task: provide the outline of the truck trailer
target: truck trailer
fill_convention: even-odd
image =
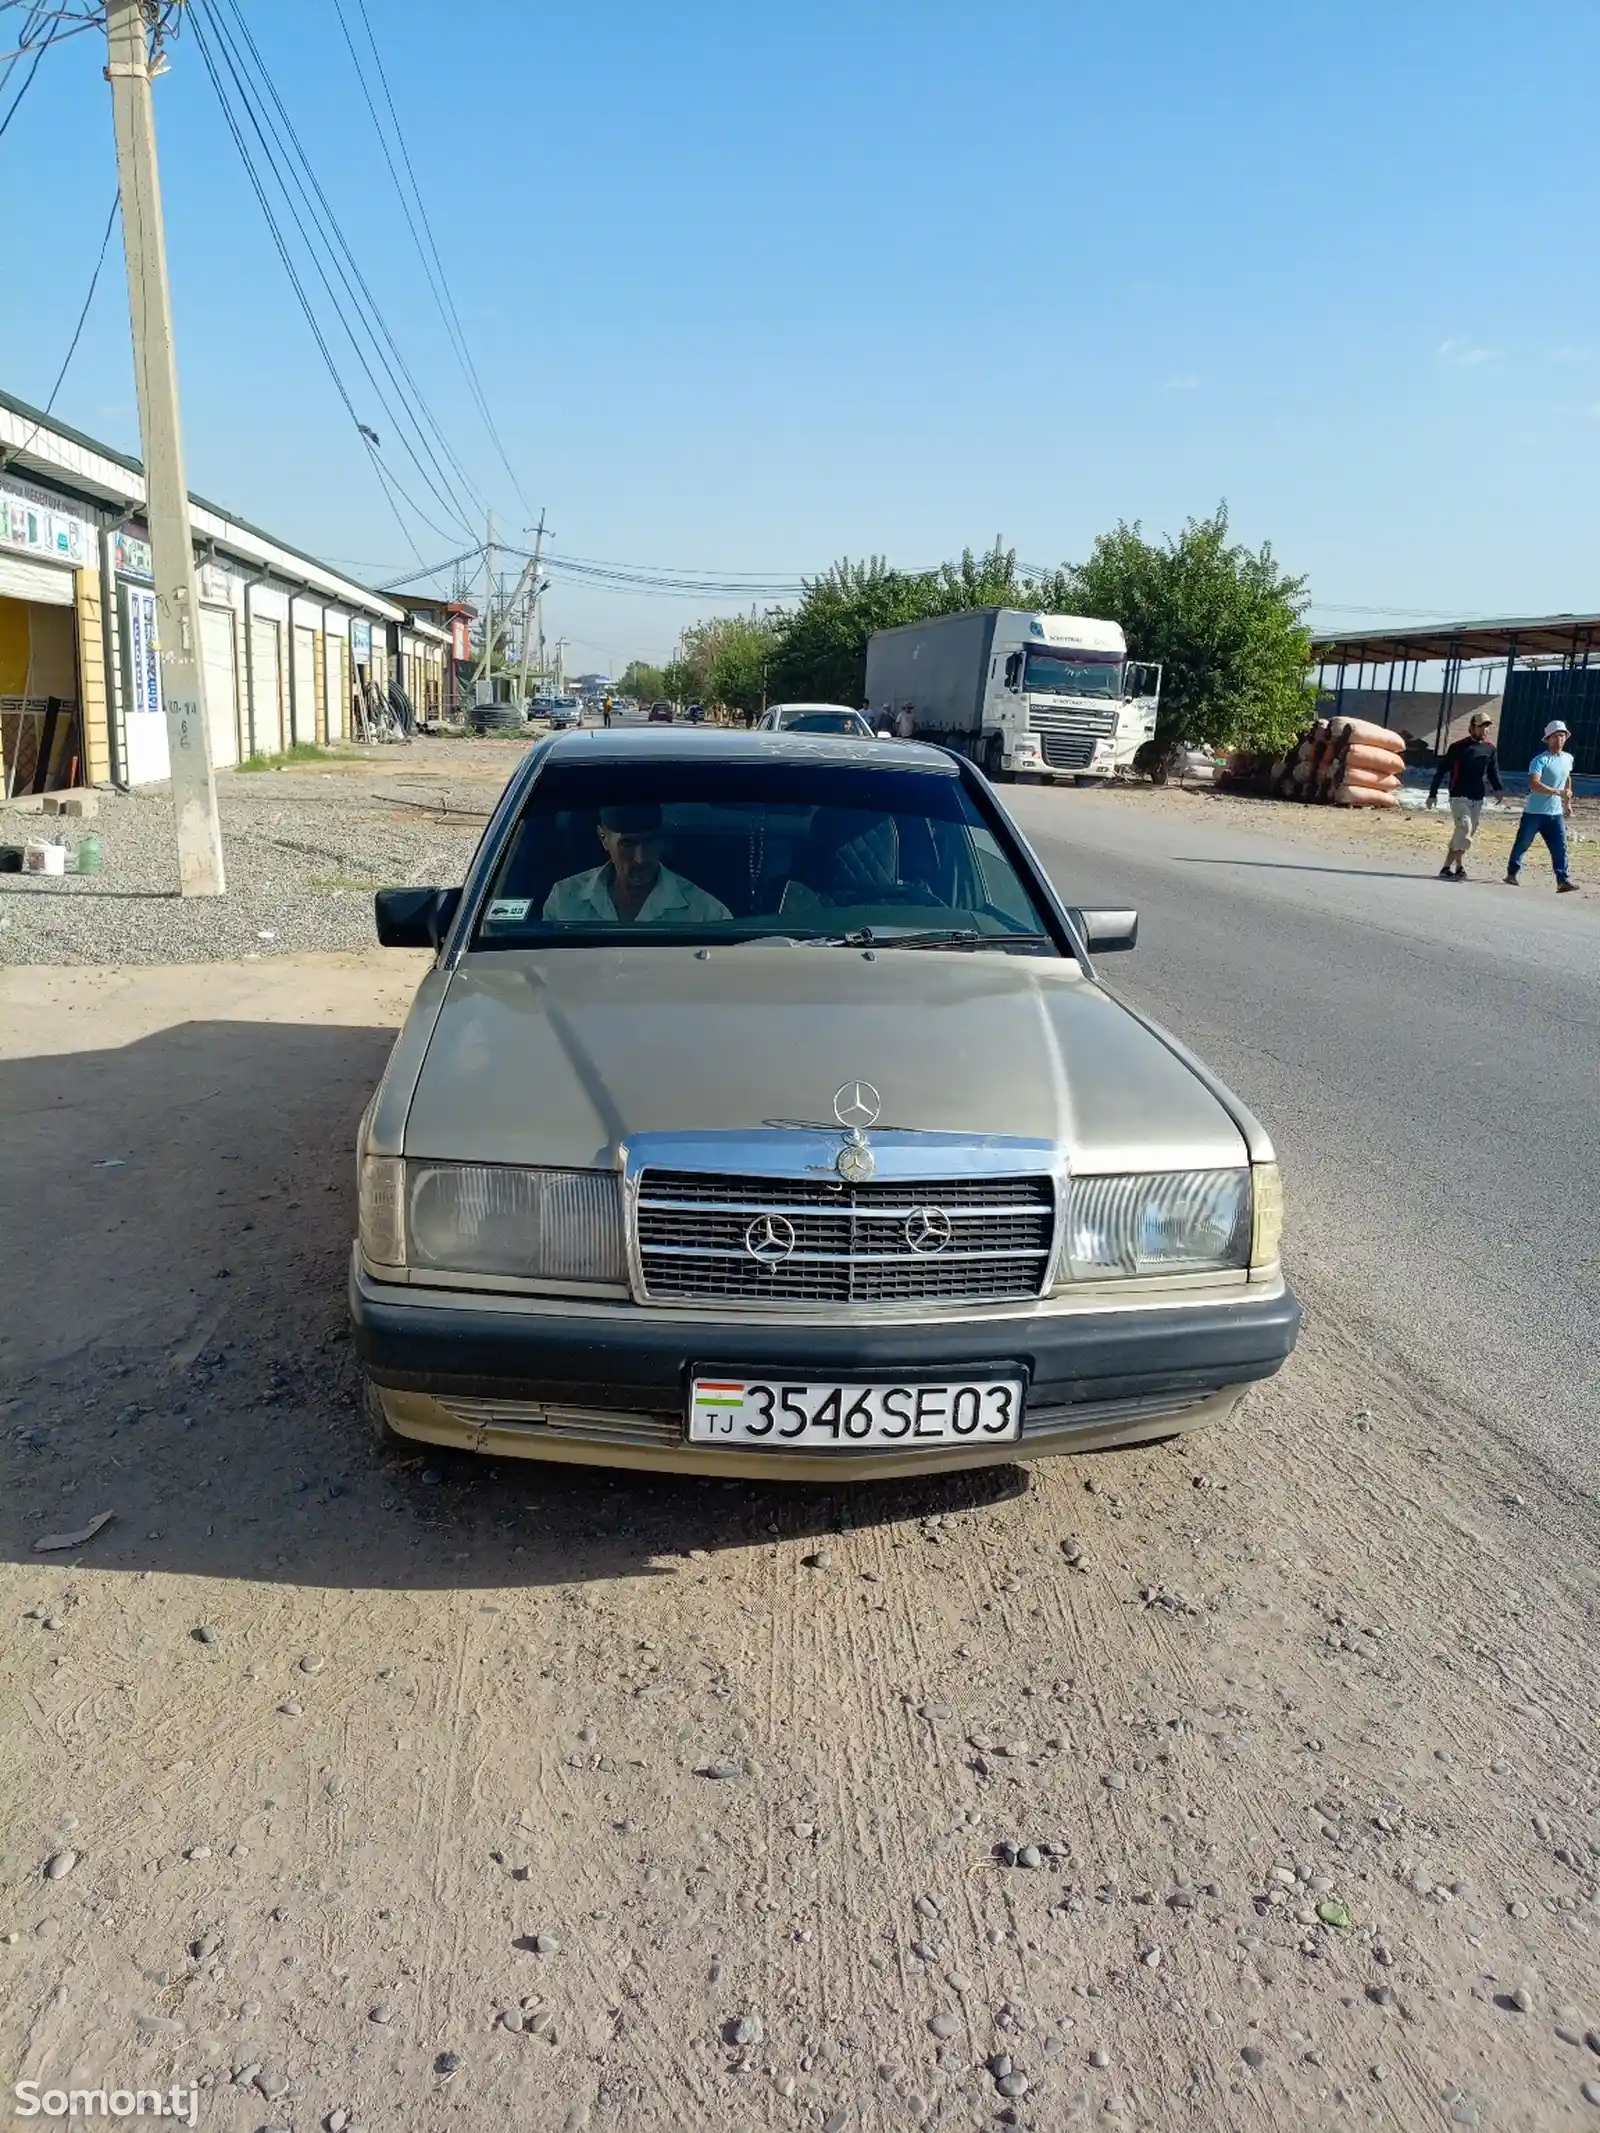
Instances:
[[[1128,660],[1122,627],[1102,619],[987,607],[876,632],[869,642],[865,677],[870,717],[901,735],[943,745],[970,757],[993,779],[1025,775],[1047,778],[1108,778],[1131,769],[1135,752],[1155,734],[1161,667]]]

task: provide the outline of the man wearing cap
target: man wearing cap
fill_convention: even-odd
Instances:
[[[1576,893],[1577,886],[1569,877],[1565,819],[1571,812],[1571,782],[1575,759],[1566,749],[1568,730],[1563,720],[1553,719],[1544,730],[1544,750],[1534,757],[1529,767],[1529,791],[1518,826],[1505,878],[1507,885],[1518,886],[1521,862],[1536,836],[1542,836],[1550,849],[1558,893]]]
[[[646,804],[601,808],[597,833],[608,860],[597,868],[565,878],[554,885],[543,907],[545,920],[615,924],[698,923],[729,920],[731,914],[717,899],[663,865],[660,805]]]
[[[1447,787],[1454,826],[1441,874],[1442,879],[1465,880],[1464,859],[1480,823],[1483,805],[1489,788],[1503,798],[1495,745],[1488,735],[1489,715],[1480,709],[1470,716],[1468,735],[1451,744],[1435,773],[1427,803],[1435,806],[1441,782]]]

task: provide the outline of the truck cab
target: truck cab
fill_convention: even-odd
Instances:
[[[999,738],[997,766],[1002,772],[1107,777],[1130,770],[1136,750],[1154,735],[1161,670],[1127,660],[1125,639],[1119,624],[1086,617],[1024,614],[1001,610],[997,613],[983,724]]]
[[[1099,618],[991,608],[969,611],[877,633],[868,647],[867,684],[873,718],[886,717],[896,729],[968,754],[992,777],[1109,778],[1131,769],[1136,751],[1155,735],[1161,667],[1129,660],[1121,625]]]

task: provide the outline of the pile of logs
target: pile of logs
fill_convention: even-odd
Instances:
[[[1397,794],[1405,764],[1405,742],[1401,734],[1372,723],[1348,717],[1318,719],[1274,766],[1267,785],[1272,794],[1309,803],[1391,808],[1398,805]]]

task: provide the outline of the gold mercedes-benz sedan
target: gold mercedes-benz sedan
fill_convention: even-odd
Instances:
[[[1220,1420],[1292,1351],[1300,1312],[1279,1270],[1280,1186],[1272,1146],[1260,1125],[1184,1046],[1105,987],[1095,958],[1135,944],[1135,913],[1066,906],[973,764],[925,745],[667,728],[558,734],[532,749],[504,791],[461,888],[387,890],[376,898],[379,939],[436,951],[359,1131],[359,1228],[349,1279],[356,1343],[383,1434],[488,1453],[750,1477],[875,1478],[1137,1442]]]

